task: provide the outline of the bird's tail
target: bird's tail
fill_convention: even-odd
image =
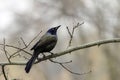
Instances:
[[[30,70],[37,57],[38,56],[33,55],[29,61],[27,63],[25,69],[26,73],[29,73]]]

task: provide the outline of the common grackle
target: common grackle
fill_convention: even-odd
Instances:
[[[60,26],[54,27],[52,28],[47,31],[41,38],[31,49],[32,50],[34,50],[33,54],[31,58],[27,63],[25,69],[26,73],[30,73],[29,72],[33,64],[40,53],[49,52],[54,48],[57,42],[57,32],[58,28],[62,25],[58,25]]]

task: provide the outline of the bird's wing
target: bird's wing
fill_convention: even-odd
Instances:
[[[32,50],[36,48],[40,41],[40,40],[30,49]]]
[[[43,35],[39,41],[31,48],[31,50],[35,49],[39,47],[47,45],[53,42],[56,42],[57,40],[56,36],[54,35],[44,34],[46,35]]]

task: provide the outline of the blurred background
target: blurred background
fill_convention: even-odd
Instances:
[[[0,43],[3,43],[3,38],[7,39],[6,40],[6,44],[8,44],[16,46],[21,48],[25,46],[21,43],[20,37],[22,37],[26,43],[29,43],[41,30],[42,32],[36,40],[28,47],[27,51],[31,52],[30,49],[39,39],[49,28],[54,27],[59,25],[63,25],[62,26],[58,31],[59,40],[55,48],[52,52],[56,53],[67,49],[70,38],[66,28],[66,26],[68,26],[70,30],[79,22],[79,23],[83,22],[85,23],[75,30],[75,31],[72,43],[72,46],[81,45],[87,43],[105,39],[118,38],[120,37],[120,2],[119,0],[0,0]],[[120,53],[120,43],[112,43],[110,44],[102,45],[99,47],[97,46],[73,52],[71,53],[73,54],[68,54],[55,59],[54,60],[62,62],[68,61],[72,60],[73,62],[65,65],[70,69],[70,70],[79,73],[87,72],[92,69],[92,72],[84,75],[75,75],[70,73],[64,69],[59,65],[51,62],[49,61],[45,61],[33,66],[29,74],[26,74],[24,70],[24,66],[7,66],[6,68],[6,72],[9,79],[10,80],[16,79],[19,80],[119,80],[120,78]],[[0,46],[0,63],[4,62],[8,62],[3,51],[3,46]],[[28,61],[21,56],[16,56],[16,57],[12,59],[12,61],[17,62],[24,62]],[[17,50],[15,50],[11,48],[6,48],[10,55],[11,54],[16,51]],[[22,52],[20,52],[20,54],[29,58],[30,58],[30,56]],[[0,75],[0,80],[4,80],[3,75]],[[0,68],[0,72],[2,73],[1,70]]]

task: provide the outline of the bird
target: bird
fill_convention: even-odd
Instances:
[[[57,36],[57,32],[58,28],[62,25],[59,25],[59,26],[51,28],[43,35],[40,39],[31,49],[32,50],[34,50],[32,57],[30,59],[26,64],[25,70],[27,74],[28,73],[29,73],[32,66],[35,61],[38,57],[39,54],[42,53],[49,52],[54,48],[56,44],[58,39]]]

